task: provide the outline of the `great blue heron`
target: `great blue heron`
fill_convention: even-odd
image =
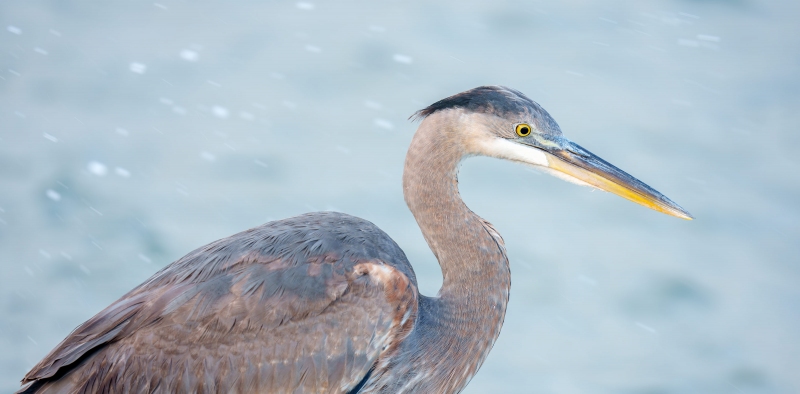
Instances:
[[[403,252],[389,236],[368,221],[341,213],[319,212],[271,222],[198,248],[165,268],[78,327],[24,377],[21,393],[168,392],[357,393],[456,393],[464,388],[480,367],[500,332],[509,296],[510,272],[503,240],[492,225],[475,214],[461,201],[457,185],[457,168],[463,158],[474,155],[489,156],[535,166],[567,180],[605,190],[664,213],[690,220],[690,214],[655,190],[563,137],[559,126],[543,108],[518,91],[503,87],[483,86],[443,99],[414,114],[422,120],[408,150],[403,177],[404,198],[442,269],[444,284],[435,298],[418,294],[415,273]]]

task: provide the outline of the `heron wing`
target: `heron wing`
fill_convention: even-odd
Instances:
[[[393,249],[347,221],[332,226],[325,220],[301,224],[273,222],[198,249],[169,266],[76,329],[24,377],[27,392],[104,392],[122,389],[135,392],[347,392],[357,386],[381,357],[387,357],[410,331],[417,314],[417,293],[413,275],[406,275],[408,261],[392,262]]]

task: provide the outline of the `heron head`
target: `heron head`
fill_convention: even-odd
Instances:
[[[629,200],[669,215],[689,220],[694,219],[688,212],[659,192],[649,186],[564,137],[557,123],[541,106],[518,91],[500,86],[482,86],[455,95],[439,101],[416,113],[417,117],[424,118],[439,112],[448,113],[458,125],[452,129],[464,134],[458,137],[463,143],[466,154],[494,157],[530,165],[567,181],[613,193]]]

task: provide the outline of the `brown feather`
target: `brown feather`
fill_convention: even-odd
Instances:
[[[266,225],[211,244],[175,262],[79,327],[25,376],[24,382],[36,382],[40,392],[60,391],[74,393],[115,391],[122,386],[132,392],[346,392],[355,386],[392,344],[407,334],[409,313],[415,317],[417,290],[412,278],[392,266],[393,262],[380,260],[377,245],[365,245],[364,238],[352,237],[353,248],[339,248],[335,254],[307,241],[301,232],[286,240],[300,246],[311,245],[306,252],[274,253],[283,250],[282,245],[264,244],[274,239],[284,239],[284,231],[292,231],[303,221],[317,221],[316,227],[335,226],[337,220],[363,227],[371,232],[380,231],[367,222],[340,214],[325,213],[308,215]],[[333,237],[317,240],[317,244],[347,243],[348,234],[340,234],[338,241]],[[239,256],[231,245],[249,244],[241,241],[255,241],[252,248]],[[410,267],[402,254],[396,256],[405,270]]]

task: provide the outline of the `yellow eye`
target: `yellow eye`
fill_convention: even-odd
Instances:
[[[527,124],[523,123],[516,125],[516,134],[521,137],[526,137],[531,134],[531,132],[532,128]]]

